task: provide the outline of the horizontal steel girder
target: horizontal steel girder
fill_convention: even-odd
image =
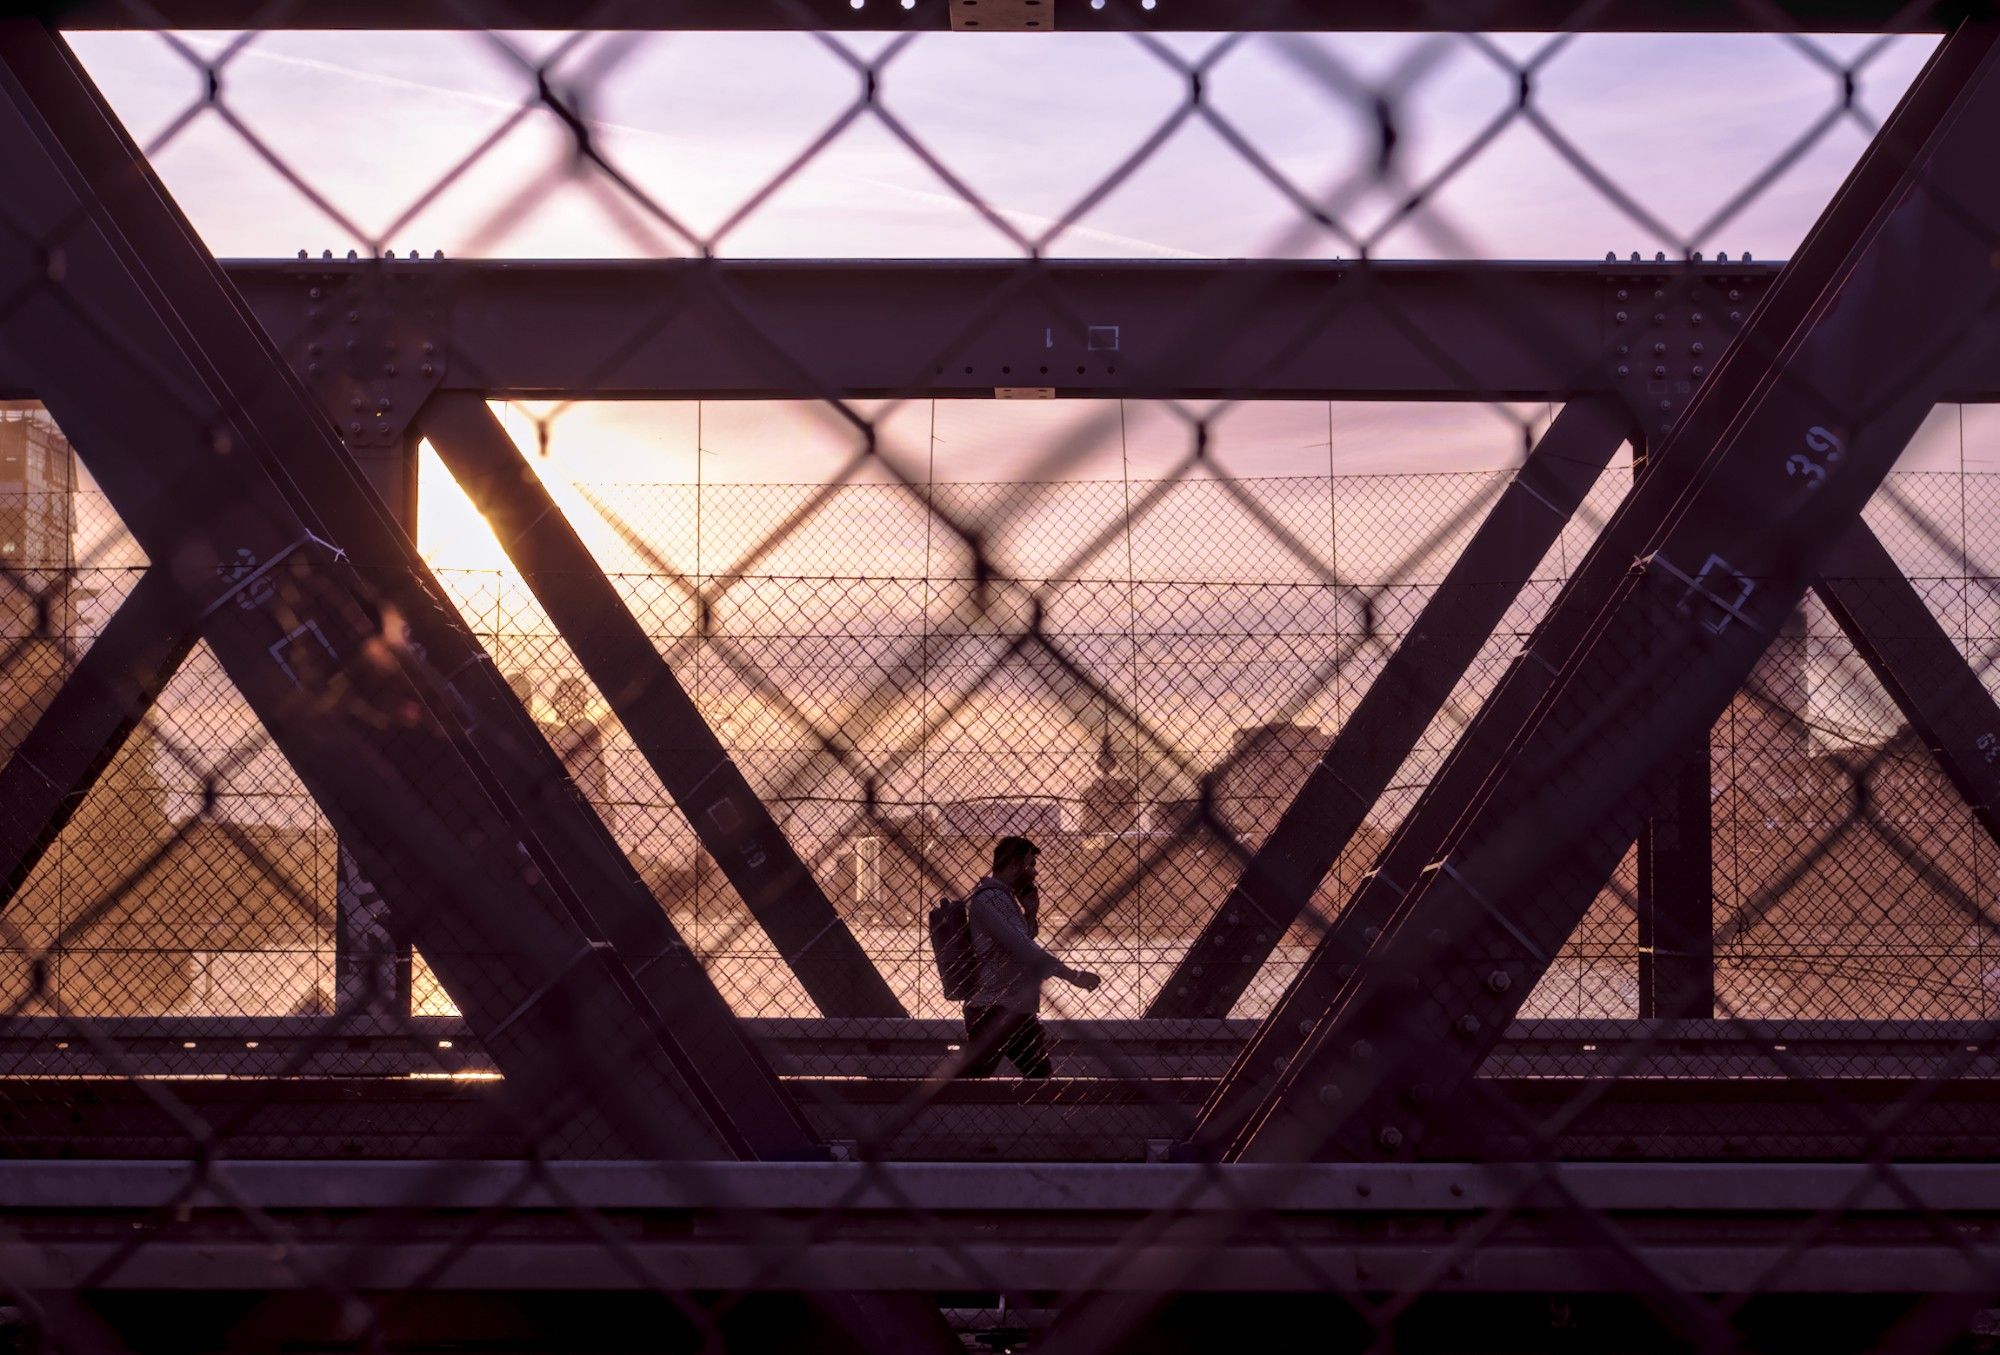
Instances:
[[[1383,1168],[1047,1164],[1026,1175],[1013,1164],[716,1164],[675,1171],[648,1164],[406,1163],[0,1163],[0,1205],[14,1228],[0,1255],[16,1285],[69,1287],[114,1251],[130,1253],[95,1276],[99,1289],[288,1290],[333,1264],[353,1287],[594,1291],[649,1285],[680,1289],[829,1285],[872,1291],[1029,1290],[1063,1294],[1085,1284],[1145,1292],[1156,1276],[1151,1266],[1103,1266],[1105,1250],[1151,1221],[1148,1261],[1191,1257],[1183,1288],[1270,1293],[1340,1287],[1476,1292],[1605,1290],[1619,1277],[1563,1219],[1564,1196],[1616,1223],[1628,1244],[1678,1288],[1695,1294],[1985,1292],[2000,1252],[1987,1225],[2000,1206],[2000,1170],[1989,1164],[1572,1164],[1546,1169],[1454,1162]],[[811,1248],[762,1249],[746,1218],[783,1211],[817,1219]],[[1272,1225],[1215,1250],[1201,1231],[1256,1208]],[[611,1265],[583,1213],[632,1227],[621,1247],[641,1265]],[[288,1231],[286,1248],[240,1235],[246,1200]],[[1503,1214],[1449,1272],[1437,1264],[1466,1222]],[[1821,1211],[1839,1212],[1840,1233],[1776,1265]],[[533,1227],[467,1230],[467,1212],[491,1206]],[[171,1204],[179,1221],[134,1251],[128,1239]],[[929,1227],[883,1234],[915,1211]],[[1894,1170],[1904,1189],[1879,1179]]]
[[[479,261],[403,260],[224,261],[223,270],[288,360],[326,404],[391,401],[390,416],[342,432],[360,449],[378,444],[377,427],[401,427],[430,390],[468,391],[496,398],[710,399],[991,397],[997,389],[1048,389],[1057,398],[1174,398],[1413,400],[1563,399],[1593,391],[1621,398],[1650,428],[1679,410],[1778,272],[1778,263],[1334,262],[858,261]],[[1969,354],[1942,399],[2000,401],[2000,354]],[[31,396],[30,374],[0,362],[0,395]]]
[[[1444,263],[991,261],[475,261],[400,260],[227,261],[223,268],[286,357],[318,395],[361,396],[371,412],[384,397],[402,419],[431,387],[503,397],[692,398],[987,397],[1004,388],[1048,389],[1057,397],[1416,400],[1561,399],[1586,390],[1617,394],[1656,423],[1661,399],[1677,410],[1778,271],[1765,262]],[[1980,378],[1947,398],[2000,399],[2000,356],[1968,368]],[[0,391],[28,395],[26,374],[0,366]],[[372,445],[372,429],[342,425],[352,445]]]
[[[1897,5],[1886,0],[1844,0],[1811,4],[1790,0],[1751,5],[1735,0],[1634,0],[1614,5],[1591,5],[1579,0],[1459,0],[1417,5],[1385,0],[1301,0],[1246,6],[1239,0],[1167,0],[1147,8],[1135,0],[1117,0],[1099,9],[1081,0],[1048,0],[1046,31],[1429,31],[1456,28],[1483,31],[1816,31],[1939,31],[1972,8],[1964,4]],[[581,17],[596,30],[745,30],[946,31],[971,14],[946,0],[864,0],[684,0],[668,5],[648,0],[612,0],[581,11],[558,0],[512,0],[505,4],[460,0],[322,0],[297,10],[274,9],[255,0],[159,0],[142,7],[116,0],[43,0],[32,8],[71,29],[205,28],[400,29],[570,29]]]

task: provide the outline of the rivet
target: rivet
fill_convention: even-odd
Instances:
[[[1742,315],[1740,311],[1732,311],[1729,315],[1728,320],[1733,324],[1741,323]]]
[[[1664,312],[1656,312],[1653,317],[1653,324],[1664,324],[1666,319]]]
[[[308,375],[317,375],[321,370],[321,365],[317,362],[308,362]]]
[[[1372,1186],[1367,1181],[1357,1182],[1355,1189],[1358,1196],[1365,1198],[1372,1195]]]
[[[1618,377],[1627,377],[1630,373],[1630,369],[1628,365],[1620,364],[1616,370]]]
[[[1427,939],[1431,945],[1438,946],[1444,946],[1449,940],[1447,932],[1441,928],[1435,928],[1429,932]]]
[[[1627,312],[1621,310],[1616,312],[1614,318],[1617,323],[1625,323],[1628,318]]]
[[[359,421],[352,421],[349,426],[350,432],[357,434],[361,431],[362,426]]]
[[[307,351],[311,354],[316,355],[321,353],[323,346],[319,341],[316,340],[309,343]]]
[[[1371,943],[1377,940],[1381,935],[1381,928],[1376,926],[1370,926],[1364,929],[1364,936],[1365,940]]]
[[[1672,408],[1671,400],[1662,399],[1659,404],[1660,409],[1664,412]]]
[[[1653,293],[1654,300],[1660,300],[1664,299],[1665,293],[1664,289],[1656,288]]]
[[[427,341],[422,344],[422,350],[424,354],[429,355],[434,354],[436,350],[435,342]]]
[[[1694,354],[1698,355],[1704,352],[1704,346],[1701,342],[1697,341],[1690,344],[1690,351]]]
[[[1192,967],[1191,974],[1196,977],[1200,977],[1204,971],[1203,966],[1197,965]]]
[[[357,396],[350,399],[350,409],[355,412],[359,412],[363,407],[363,402],[361,398]]]
[[[397,373],[397,369],[394,363],[384,364],[383,372],[385,376],[394,377]]]
[[[1372,1046],[1366,1039],[1354,1041],[1350,1049],[1350,1056],[1359,1063],[1367,1060],[1372,1056],[1373,1051]]]
[[[1393,1125],[1385,1125],[1380,1130],[1377,1137],[1378,1144],[1384,1151],[1392,1151],[1401,1146],[1404,1137],[1399,1128]]]
[[[421,365],[420,372],[422,376],[429,377],[433,375],[435,370],[432,364],[426,363]]]
[[[1705,371],[1704,367],[1700,365],[1696,365],[1691,369],[1691,373],[1694,377],[1699,378],[1705,375]]]
[[[1463,1185],[1457,1182],[1452,1182],[1449,1187],[1450,1194],[1455,1197],[1461,1197],[1465,1194]]]
[[[1667,373],[1666,367],[1662,365],[1656,365],[1653,369],[1653,376],[1658,379],[1666,377]]]
[[[1741,293],[1740,289],[1732,289],[1727,292],[1727,299],[1732,302],[1736,302],[1741,300]]]
[[[1298,1024],[1298,1031],[1301,1036],[1306,1036],[1310,1035],[1314,1027],[1314,1022],[1309,1019],[1302,1019]]]
[[[1700,325],[1703,321],[1704,317],[1702,313],[1698,311],[1691,314],[1691,323],[1695,325]]]
[[[347,322],[351,324],[358,323],[359,316],[357,310],[349,310],[346,316]]]
[[[322,290],[319,286],[314,286],[309,289],[308,295],[310,299],[318,300],[322,295]]]
[[[1616,300],[1622,302],[1628,300],[1628,293],[1627,289],[1621,288],[1616,291]]]
[[[1662,355],[1667,351],[1665,341],[1656,341],[1653,346],[1653,350],[1656,355]]]
[[[1339,1101],[1342,1097],[1342,1092],[1339,1086],[1334,1083],[1323,1084],[1318,1090],[1317,1098],[1322,1105],[1330,1105]]]

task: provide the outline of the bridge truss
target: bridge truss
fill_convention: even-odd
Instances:
[[[1146,162],[1148,142],[1044,238],[1024,236],[935,160],[942,179],[1022,246],[1009,260],[786,262],[714,257],[566,263],[366,256],[217,262],[56,27],[528,27],[538,6],[340,4],[305,14],[193,0],[145,8],[93,3],[0,23],[0,393],[39,403],[130,542],[130,566],[11,564],[0,832],[10,1004],[0,1029],[0,1275],[14,1324],[59,1348],[144,1347],[164,1319],[188,1342],[414,1348],[437,1338],[619,1349],[635,1322],[668,1347],[1135,1350],[1284,1336],[1359,1348],[1546,1339],[1969,1349],[2000,1296],[1994,890],[2000,819],[1991,554],[1958,475],[1955,527],[1895,465],[1936,409],[2000,401],[2000,197],[1987,150],[2000,123],[2000,25],[1966,7],[1655,5],[1242,6],[1013,0],[604,7],[594,27],[1117,30],[1178,65],[1185,102],[1324,232],[1346,229],[1203,100],[1204,67],[1153,36],[1176,28],[1530,30],[1932,30],[1939,45],[1792,256],[1525,263],[1339,260],[1140,262],[1051,259],[1052,239]],[[1031,680],[1043,708],[1093,733],[1107,772],[1080,813],[1048,819],[1074,894],[1043,926],[1058,950],[1129,933],[1137,977],[1051,1021],[1058,1077],[963,1079],[963,1032],[923,971],[920,901],[967,885],[979,832],[890,791],[954,720]],[[768,500],[729,568],[678,564],[614,498],[572,495],[509,430],[495,403],[804,401],[837,427],[845,460],[823,486]],[[1510,471],[1422,521],[1372,573],[1208,459],[1230,410],[1297,401],[1474,402],[1517,421]],[[1134,526],[1184,491],[1210,496],[1300,576],[1281,599],[1218,586],[1207,607],[1334,617],[1294,635],[1289,684],[1229,748],[1196,748],[1137,672],[1186,635],[1135,599]],[[885,451],[894,410],[1005,397],[1161,403],[1186,449],[1038,573],[1009,564],[1043,511],[1026,481],[956,498]],[[926,561],[914,607],[826,601],[874,582],[768,568],[841,493],[862,486],[921,526]],[[419,495],[460,493],[493,529],[524,624],[482,620],[465,580],[418,549]],[[258,948],[320,955],[324,1002],[262,1014],[186,997],[188,964]],[[85,831],[140,747],[190,791],[122,857]],[[686,846],[686,879],[643,853],[581,740],[622,750]],[[1823,711],[1784,683],[1833,646],[1884,711],[1880,737],[1830,739]],[[231,815],[232,789],[259,756],[282,762],[315,825],[285,837]],[[527,61],[584,174],[679,230],[593,143],[571,97]],[[244,712],[248,736],[189,743],[172,691],[196,666]],[[527,635],[591,695],[591,734],[513,680]],[[1354,81],[1334,63],[1319,80],[1384,131],[1369,183],[1391,179],[1400,89]],[[1175,699],[1217,704],[1249,622],[1212,633]],[[1067,622],[1102,551],[1123,541],[1122,622]],[[931,155],[879,96],[896,44],[856,64],[853,108]],[[240,909],[230,940],[195,945],[134,921]],[[828,639],[865,650],[834,700],[811,686]],[[775,761],[733,723],[783,718],[798,737]],[[1253,790],[1271,739],[1332,723]],[[116,571],[92,625],[78,624],[80,577]],[[891,548],[888,509],[836,529]],[[1550,999],[1569,966],[1612,996]],[[1531,59],[1509,120],[1538,118]],[[1774,927],[1799,938],[1779,960],[1751,944]],[[1083,455],[1051,438],[1043,481]],[[203,107],[231,116],[218,59]]]

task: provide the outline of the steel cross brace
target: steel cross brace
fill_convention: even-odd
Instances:
[[[1304,907],[1564,528],[1627,434],[1629,417],[1615,400],[1587,396],[1566,403],[1509,483],[1276,825],[1246,865],[1223,903],[1175,968],[1145,1013],[1148,1017],[1226,1017]]]
[[[583,542],[485,402],[473,394],[436,395],[422,412],[421,427],[439,456],[485,518],[562,637],[569,644],[693,829],[822,1012],[828,1016],[881,1017],[908,1015],[866,952],[862,949]]]
[[[531,818],[520,764],[494,766],[505,749],[480,722],[479,666],[453,662],[475,644],[399,534],[63,45],[40,26],[12,21],[0,30],[0,141],[16,182],[4,243],[9,322],[0,339],[17,365],[38,372],[37,388],[151,558],[169,570],[170,626],[199,630],[394,909],[398,927],[421,947],[531,1112],[664,1154],[803,1152],[813,1145],[794,1109],[730,1021],[724,1043],[687,1049],[680,1024],[692,1004],[658,1005],[576,896],[578,847]]]
[[[1203,1150],[1238,1159],[1407,1154],[1483,1058],[1637,832],[1651,803],[1651,777],[1678,737],[1711,725],[1812,580],[1832,540],[1849,529],[1963,357],[1990,337],[1995,294],[1990,255],[2000,232],[2000,193],[1984,151],[2000,113],[1994,27],[1965,25],[1942,45],[1660,453],[1660,463],[1614,518],[1438,775],[1391,860],[1422,860],[1422,878],[1376,881],[1395,901],[1321,1020],[1281,1010],[1265,1023],[1311,1021],[1310,1037],[1245,1114],[1235,1099],[1266,1041],[1260,1039],[1219,1090],[1196,1131]]]
[[[0,771],[0,909],[10,903],[87,794],[100,772],[110,763],[194,643],[193,629],[175,623],[174,587],[158,567],[148,569],[90,645],[62,677],[54,693]]]

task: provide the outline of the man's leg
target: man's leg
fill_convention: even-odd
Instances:
[[[1007,1057],[1026,1079],[1048,1079],[1052,1074],[1052,1061],[1048,1048],[1045,1029],[1035,1015],[1012,1017],[1001,1046]]]
[[[970,1078],[990,1077],[997,1071],[1002,1053],[1002,1043],[1009,1034],[1009,1014],[1000,1007],[977,1007],[968,1005],[965,1009],[967,1036],[966,1050],[968,1058],[961,1075]]]

